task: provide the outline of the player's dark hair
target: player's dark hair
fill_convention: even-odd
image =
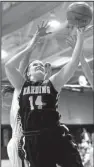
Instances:
[[[27,73],[29,69],[29,65],[25,68],[24,73],[25,74],[23,74],[25,79],[28,80],[29,80],[29,78],[27,74]]]

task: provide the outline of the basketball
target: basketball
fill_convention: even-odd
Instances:
[[[69,23],[69,24],[79,27],[77,28],[81,28],[85,27],[91,22],[92,18],[92,11],[90,7],[87,3],[83,2],[75,2],[70,5],[69,6],[67,10],[67,19]]]

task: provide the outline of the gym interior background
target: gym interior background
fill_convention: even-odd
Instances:
[[[41,23],[43,20],[48,22],[52,31],[54,35],[46,39],[42,39],[40,43],[32,54],[32,58],[40,54],[43,62],[49,61],[54,67],[52,73],[56,72],[70,60],[72,53],[72,49],[67,45],[66,41],[67,37],[71,34],[72,26],[67,27],[63,32],[62,30],[62,26],[66,21],[66,13],[68,6],[73,2],[62,2],[64,1],[56,2],[44,2],[2,2],[2,45],[1,49],[2,55],[1,53],[2,76],[2,90],[5,85],[10,85],[10,84],[6,76],[4,66],[7,61],[13,56],[26,47],[27,44],[30,40],[35,32],[37,25]],[[62,117],[62,123],[65,123],[70,129],[70,130],[75,137],[77,143],[84,127],[89,134],[90,139],[94,144],[94,131],[93,108],[93,92],[89,84],[89,83],[85,77],[80,64],[77,70],[74,75],[67,84],[62,90],[59,101],[59,110]],[[6,148],[12,134],[12,130],[10,124],[10,108],[13,94],[10,92],[2,96],[1,132],[1,160],[8,159],[7,150]],[[85,34],[84,50],[84,54],[91,69],[94,73],[93,62],[94,62],[93,55],[93,21],[91,21],[89,29]],[[79,82],[79,77],[84,75],[85,83],[82,79],[82,83]],[[93,11],[93,2],[87,2],[90,6]]]

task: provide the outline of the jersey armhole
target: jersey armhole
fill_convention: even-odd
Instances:
[[[54,91],[55,91],[56,94],[60,94],[61,93],[57,91],[54,86],[50,79],[48,79],[48,80],[52,86]]]
[[[18,101],[20,101],[21,93],[22,95],[23,88],[27,82],[26,80],[21,87],[20,92],[18,97]]]

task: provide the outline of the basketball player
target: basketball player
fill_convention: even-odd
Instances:
[[[84,32],[81,30],[77,30],[77,41],[73,52],[71,61],[63,68],[57,73],[53,75],[48,79],[44,81],[45,75],[45,69],[44,65],[41,61],[37,60],[34,61],[29,64],[25,74],[25,78],[20,75],[19,71],[15,67],[15,62],[13,57],[5,66],[8,78],[13,86],[20,92],[19,101],[19,118],[21,118],[21,122],[23,130],[23,135],[21,139],[22,148],[23,152],[23,157],[28,160],[29,166],[42,167],[56,167],[56,164],[66,167],[82,167],[82,164],[77,148],[68,134],[68,129],[60,126],[60,116],[57,110],[58,104],[58,96],[62,88],[68,81],[73,75],[78,65],[79,61],[79,56],[81,52],[83,45],[83,40]],[[39,27],[38,32],[35,36],[36,38],[42,35],[41,30]],[[42,28],[42,32],[46,35],[46,29]],[[25,61],[27,65],[26,59]]]
[[[7,146],[7,151],[8,155],[11,165],[11,167],[22,167],[22,163],[20,157],[19,159],[18,150],[18,143],[21,138],[22,134],[22,131],[20,126],[20,122],[18,122],[17,117],[17,115],[19,107],[18,100],[17,98],[19,94],[19,92],[15,90],[13,96],[12,104],[10,114],[10,122],[12,129],[12,137]]]
[[[92,88],[93,89],[94,89],[93,82],[93,74],[88,63],[86,61],[84,56],[84,52],[82,51],[80,56],[80,60],[82,67],[83,71],[85,75],[88,80],[88,81],[90,84]],[[71,35],[66,41],[69,45],[70,46],[73,48],[75,47],[76,37],[77,36],[72,37]]]
[[[9,86],[11,87],[7,86],[5,90],[4,94],[7,92],[11,92],[9,91],[13,92],[14,90],[12,103],[11,107],[10,116],[10,123],[12,130],[12,137],[7,146],[7,151],[8,155],[11,165],[11,167],[22,167],[22,162],[18,154],[18,151],[19,147],[18,149],[19,144],[22,134],[22,129],[20,125],[20,123],[17,119],[17,117],[19,106],[18,101],[19,91],[15,90],[17,89],[13,90],[13,87]],[[51,65],[50,63],[46,63],[45,65],[46,71],[45,79],[48,79],[51,75]],[[25,163],[25,167],[28,167],[28,165],[26,161],[24,161]],[[23,68],[20,68],[20,73],[22,73],[21,70]]]
[[[7,151],[8,155],[11,165],[11,167],[22,167],[22,162],[18,154],[18,144],[22,135],[22,130],[20,126],[20,122],[17,120],[17,116],[19,107],[18,100],[19,93],[16,89],[14,90],[12,86],[6,86],[3,94],[4,94],[8,92],[14,93],[13,94],[13,98],[11,107],[10,116],[10,123],[12,130],[12,137],[9,142],[7,146]],[[46,74],[45,78],[48,79],[51,75],[51,64],[49,63],[47,63],[45,64],[46,68]],[[25,162],[25,164],[28,164],[26,162]],[[25,165],[25,167],[27,166],[27,165]]]
[[[4,91],[4,95],[7,92],[12,92],[14,91],[13,97],[11,109],[10,114],[10,122],[12,129],[12,137],[8,144],[7,149],[8,156],[11,163],[11,166],[14,167],[22,167],[22,162],[18,154],[18,146],[20,139],[22,135],[22,129],[20,125],[20,123],[18,117],[18,112],[19,106],[18,101],[19,91],[17,89],[13,90],[13,87],[11,86],[6,86]],[[36,39],[33,43],[32,41],[34,40],[31,40],[27,47],[22,51],[14,56],[14,59],[16,59],[16,66],[18,62],[21,61],[20,63],[19,70],[20,74],[23,75],[24,67],[25,69],[23,61],[24,57],[23,59],[24,54],[27,54],[24,56],[30,57],[31,54],[34,49],[35,49],[37,40]],[[50,77],[51,73],[51,65],[50,63],[46,63],[45,66],[46,71],[45,71],[46,73],[45,77],[46,79]],[[25,167],[27,167],[27,163],[25,160]],[[46,25],[44,25],[44,28],[46,28]]]
[[[22,162],[18,154],[18,144],[22,135],[22,129],[20,125],[20,123],[18,117],[18,111],[19,107],[18,100],[19,92],[16,88],[14,91],[12,103],[11,107],[10,116],[10,122],[12,129],[12,137],[8,144],[7,149],[8,156],[12,167],[22,167]],[[22,51],[13,57],[17,59],[16,64],[16,66],[18,62],[21,61],[21,60],[26,53],[28,58],[29,56],[30,58],[30,53],[33,51],[34,47],[33,48],[30,46],[34,46],[35,43],[33,43],[33,45],[29,43],[29,45]],[[20,63],[19,71],[21,75],[23,74],[24,66]],[[25,167],[27,166],[26,164]],[[30,42],[32,42],[31,40]]]

